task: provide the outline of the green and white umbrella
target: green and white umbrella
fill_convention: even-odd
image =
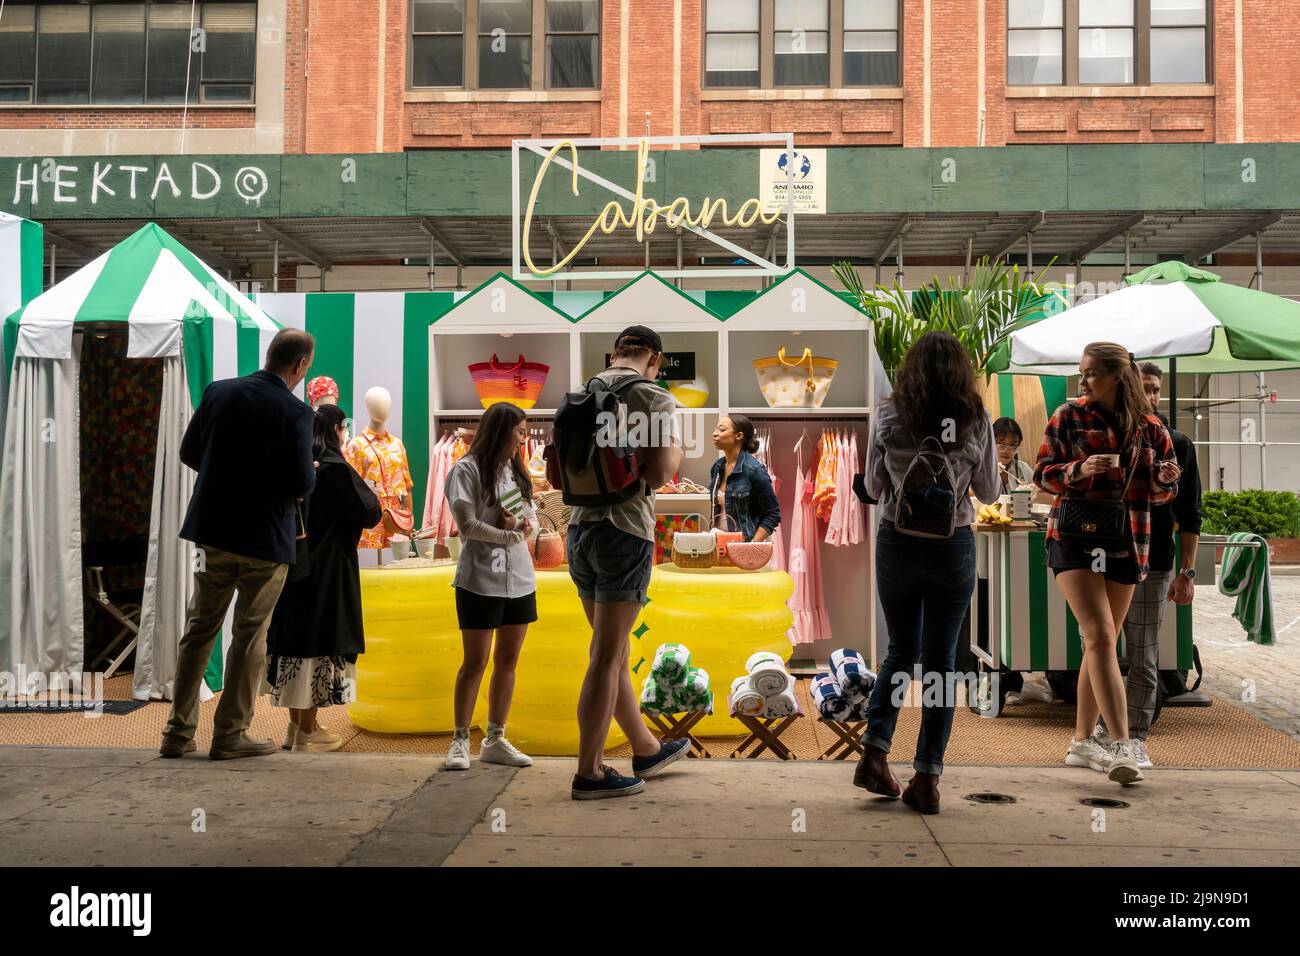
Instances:
[[[128,330],[127,358],[155,358],[183,354],[188,385],[194,405],[212,380],[246,374],[258,368],[266,345],[280,327],[247,297],[156,224],[150,223],[5,319],[6,356],[60,359],[70,357],[74,325],[90,323],[125,323]]]
[[[1175,260],[1157,264],[1126,279],[1126,287],[1030,324],[1012,333],[991,362],[991,370],[1013,374],[1075,375],[1084,346],[1094,341],[1111,341],[1125,346],[1140,360],[1177,359],[1178,372],[1202,374],[1251,372],[1300,367],[1300,303],[1260,291],[1220,281],[1219,276]]]

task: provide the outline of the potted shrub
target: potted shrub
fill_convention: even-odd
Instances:
[[[1251,532],[1262,536],[1268,540],[1273,563],[1282,564],[1300,563],[1300,496],[1290,491],[1269,491],[1258,489],[1248,489],[1240,491],[1208,491],[1203,496],[1203,534],[1225,535],[1238,532]],[[1222,559],[1222,547],[1216,549],[1216,560]]]

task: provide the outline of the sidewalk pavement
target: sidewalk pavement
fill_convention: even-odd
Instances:
[[[467,773],[441,773],[430,757],[356,754],[291,754],[213,762],[200,753],[165,761],[151,751],[0,748],[0,865],[191,865],[567,865],[1015,865],[1162,866],[1300,865],[1300,771],[1155,770],[1146,784],[1122,789],[1091,770],[1064,768],[949,767],[943,780],[943,814],[924,818],[896,801],[883,801],[851,786],[853,763],[685,760],[651,781],[639,796],[595,802],[574,802],[567,795],[574,759],[541,759],[525,770],[476,765]],[[988,790],[1016,797],[1014,804],[988,805],[962,798]],[[1078,802],[1090,796],[1124,800],[1130,807],[1098,811]],[[900,763],[894,769],[905,782],[911,769]]]

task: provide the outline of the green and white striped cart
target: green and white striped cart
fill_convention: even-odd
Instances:
[[[1078,670],[1082,659],[1082,645],[1076,621],[1045,563],[1046,532],[1039,530],[976,531],[977,585],[971,611],[971,651],[988,671],[1051,671]],[[1160,634],[1159,665],[1161,669],[1191,669],[1193,644],[1191,607],[1172,605],[1166,609]],[[1123,655],[1122,634],[1118,650]],[[986,681],[981,681],[981,698]]]

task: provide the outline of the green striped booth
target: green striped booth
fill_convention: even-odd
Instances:
[[[972,628],[972,648],[991,668],[1017,671],[1078,670],[1082,660],[1082,646],[1077,623],[1045,562],[1045,531],[1014,530],[976,533],[977,571],[981,584],[987,582],[987,591],[977,586],[971,621],[980,622],[984,615],[978,605],[985,592],[987,596],[988,635],[980,648],[973,646],[980,641],[980,626]],[[1164,615],[1160,635],[1159,665],[1161,669],[1190,669],[1192,665],[1192,606],[1169,605]],[[1118,646],[1123,654],[1123,635]]]

